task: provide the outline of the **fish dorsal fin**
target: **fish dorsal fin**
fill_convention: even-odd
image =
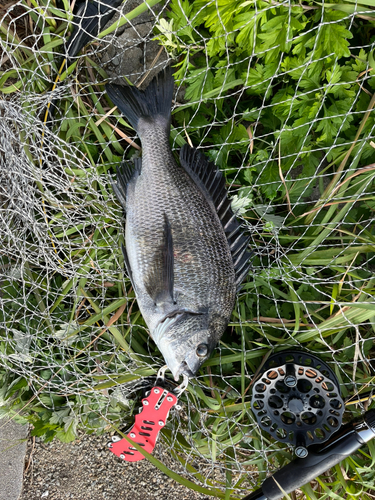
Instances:
[[[117,183],[112,183],[112,187],[115,193],[118,200],[122,206],[125,212],[126,210],[126,196],[127,186],[135,174],[140,174],[142,165],[142,158],[135,158],[134,163],[127,161],[123,161],[117,169]]]
[[[147,292],[157,306],[163,307],[164,304],[169,303],[174,303],[173,297],[174,275],[174,264],[173,245],[171,227],[165,214],[164,219],[164,228],[162,241],[155,251],[150,269],[144,280],[144,285]]]
[[[211,162],[198,150],[185,144],[180,151],[180,163],[208,199],[212,202],[224,229],[232,256],[236,279],[236,284],[238,288],[246,275],[250,267],[249,260],[252,254],[248,249],[248,245],[250,238],[244,234],[238,221],[231,208],[231,203],[227,196],[227,192],[223,175],[215,164]]]
[[[181,164],[188,173],[203,191],[207,196],[207,193],[214,204],[216,208],[221,199],[226,196],[225,181],[222,174],[215,164],[209,161],[200,151],[185,144],[180,151],[180,160]]]

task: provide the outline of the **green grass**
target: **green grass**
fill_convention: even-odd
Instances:
[[[172,412],[162,438],[176,459],[185,465],[189,480],[170,471],[153,457],[147,457],[170,476],[189,487],[215,497],[236,499],[262,483],[268,473],[291,461],[291,450],[259,430],[251,411],[251,379],[264,358],[272,349],[304,347],[328,362],[340,381],[343,397],[374,388],[375,291],[374,268],[375,244],[374,215],[375,206],[374,129],[372,4],[334,3],[323,11],[320,3],[295,4],[292,9],[259,0],[256,15],[253,2],[218,2],[222,23],[217,23],[215,3],[200,0],[193,3],[171,1],[168,13],[154,29],[160,43],[174,56],[178,80],[185,88],[185,98],[173,109],[172,146],[181,146],[188,135],[225,173],[229,190],[252,237],[253,266],[240,294],[228,328],[217,349],[181,398],[182,412]],[[42,122],[62,60],[63,42],[73,17],[68,9],[38,0],[29,6],[25,3],[22,23],[14,24],[8,16],[1,21],[1,45],[12,58],[0,73],[0,89],[13,111],[4,117],[22,141],[21,165],[31,187],[34,227],[15,222],[0,233],[3,246],[0,255],[1,289],[0,304],[0,416],[34,424],[33,434],[48,439],[74,440],[78,427],[88,432],[125,431],[137,414],[142,393],[135,382],[155,374],[164,361],[149,337],[124,271],[120,245],[123,240],[122,213],[110,187],[115,165],[139,152],[128,144],[135,134],[116,111],[101,121],[112,107],[103,90],[107,76],[97,57],[98,44],[87,47],[80,59],[60,75],[58,110],[52,132]],[[307,499],[373,498],[375,445],[371,443],[302,491]],[[282,33],[282,44],[274,37],[289,15],[292,33]],[[345,421],[363,412],[362,407],[348,404]],[[32,24],[37,50],[23,31],[25,22]],[[127,17],[132,19],[148,7],[144,4]],[[115,29],[114,25],[97,38],[101,39]],[[9,204],[0,205],[4,218]],[[346,15],[357,12],[353,24]],[[337,38],[332,50],[327,41]],[[128,136],[124,141],[117,130]]]

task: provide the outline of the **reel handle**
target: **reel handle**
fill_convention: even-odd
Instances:
[[[351,455],[363,445],[375,437],[375,410],[369,410],[364,415],[362,419],[353,421],[341,427],[331,438],[331,439],[322,445],[309,446],[309,455],[304,459],[298,458],[286,465],[264,481],[261,488],[243,498],[242,500],[279,500],[296,489],[311,481],[332,467]]]

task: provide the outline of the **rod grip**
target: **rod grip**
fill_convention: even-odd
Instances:
[[[262,491],[267,500],[278,500],[284,497],[285,493],[290,493],[303,485],[308,483],[335,465],[354,453],[363,444],[354,432],[349,436],[347,436],[334,446],[332,450],[328,451],[322,455],[311,453],[304,459],[297,458],[265,480],[262,486]]]
[[[264,481],[261,488],[242,499],[245,500],[279,500],[296,489],[308,483],[332,467],[351,455],[356,451],[364,444],[375,437],[375,410],[369,410],[359,422],[354,421],[342,427],[338,432],[333,435],[329,441],[322,446],[315,445],[309,448],[309,455],[305,458],[297,458],[279,470]]]

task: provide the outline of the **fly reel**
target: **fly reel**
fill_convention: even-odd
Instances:
[[[308,455],[307,446],[324,442],[341,427],[344,404],[340,394],[339,383],[332,369],[316,356],[302,351],[283,351],[270,356],[264,365],[262,373],[255,383],[252,396],[252,409],[261,428],[269,433],[278,441],[294,445],[296,455],[302,458]]]

